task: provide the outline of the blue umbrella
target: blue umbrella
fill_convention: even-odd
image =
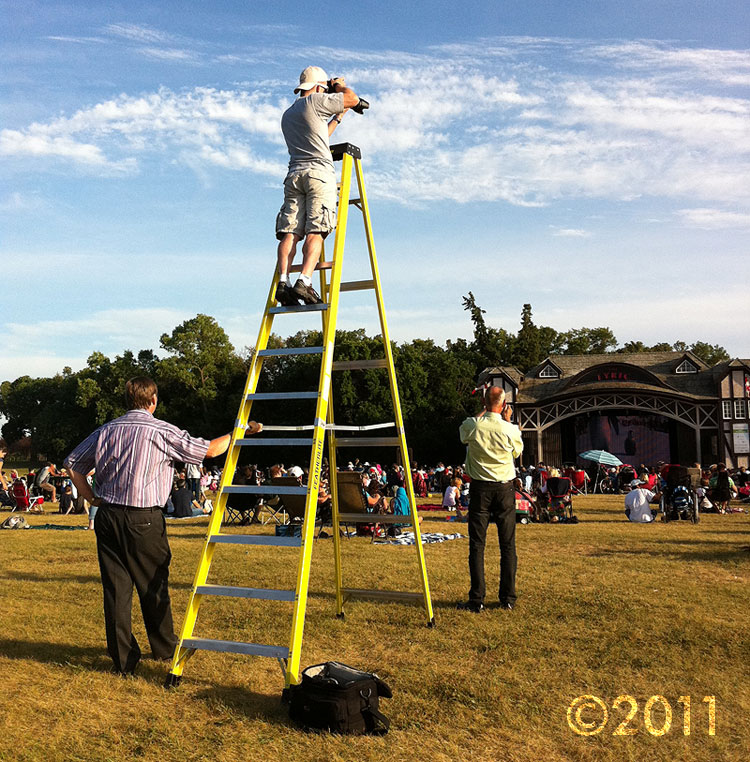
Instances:
[[[601,464],[616,466],[622,465],[622,461],[610,453],[602,450],[590,450],[579,454],[578,457],[585,460],[589,460]],[[594,485],[593,492],[595,492],[598,484],[599,476],[599,469],[597,469],[597,477]]]
[[[614,466],[618,466],[622,465],[622,461],[607,451],[599,450],[590,450],[579,454],[578,457],[582,459],[596,462],[602,464]]]

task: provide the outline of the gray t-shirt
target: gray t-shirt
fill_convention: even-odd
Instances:
[[[328,140],[328,121],[331,117],[344,111],[343,93],[325,94],[315,93],[305,97],[300,97],[284,112],[281,122],[282,131],[290,154],[289,172],[316,167],[323,167],[334,171]]]

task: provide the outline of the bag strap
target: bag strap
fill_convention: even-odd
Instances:
[[[390,725],[390,719],[383,714],[378,710],[373,708],[368,701],[367,705],[362,709],[362,713],[365,718],[369,732],[375,735],[384,735],[388,732]]]

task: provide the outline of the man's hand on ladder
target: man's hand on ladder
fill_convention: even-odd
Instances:
[[[242,426],[246,431],[246,435],[251,434],[255,434],[260,433],[263,429],[263,424],[255,421],[249,421],[246,425]]]

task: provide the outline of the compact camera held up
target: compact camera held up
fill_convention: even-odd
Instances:
[[[359,114],[363,114],[366,109],[369,109],[370,105],[368,101],[360,97],[357,105],[353,106],[351,110]],[[327,93],[331,94],[336,92],[335,88],[336,80],[339,78],[333,77],[327,81]]]

